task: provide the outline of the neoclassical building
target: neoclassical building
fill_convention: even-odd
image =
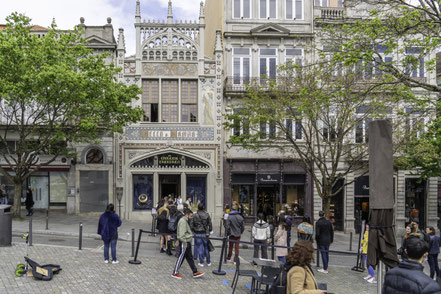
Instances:
[[[168,196],[176,197],[180,194],[184,200],[190,199],[194,208],[198,203],[203,203],[213,217],[221,215],[223,203],[222,187],[223,183],[222,164],[222,147],[223,60],[220,33],[213,41],[210,54],[212,58],[206,57],[204,44],[205,34],[205,6],[200,3],[199,21],[175,20],[173,16],[172,2],[168,2],[168,15],[166,20],[141,21],[140,0],[136,4],[135,26],[136,34],[136,52],[134,56],[125,57],[124,38],[122,28],[119,32],[117,52],[117,64],[123,68],[118,80],[131,84],[136,84],[143,89],[138,101],[133,101],[133,106],[141,106],[145,113],[139,123],[126,127],[124,134],[118,135],[114,138],[114,176],[116,189],[122,192],[122,215],[127,219],[148,219],[151,215],[151,211],[161,197]]]

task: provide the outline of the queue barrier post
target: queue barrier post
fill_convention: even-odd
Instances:
[[[141,261],[137,260],[139,249],[142,233],[143,232],[140,228],[139,232],[137,244],[136,249],[135,255],[133,260],[129,260],[130,265],[131,264],[135,264],[137,265],[141,264]]]
[[[227,239],[225,236],[222,241],[222,247],[221,254],[219,262],[219,265],[217,270],[213,270],[212,273],[216,275],[226,275],[226,272],[222,270],[222,264],[224,257],[224,253],[226,246]]]

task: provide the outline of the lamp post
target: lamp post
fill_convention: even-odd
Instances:
[[[119,216],[121,216],[121,202],[123,195],[123,187],[117,187],[115,188],[116,192],[116,196],[119,203]]]

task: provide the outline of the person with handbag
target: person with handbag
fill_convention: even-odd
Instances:
[[[195,254],[194,258],[199,258],[199,262],[198,266],[203,267],[205,262],[206,260],[207,266],[211,266],[210,253],[208,244],[209,240],[208,238],[212,230],[212,222],[209,214],[205,210],[204,204],[200,203],[198,205],[198,211],[194,215],[191,221],[191,227],[194,233]]]

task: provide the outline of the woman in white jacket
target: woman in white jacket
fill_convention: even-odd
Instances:
[[[287,246],[287,226],[285,222],[280,222],[278,226],[277,232],[275,235],[275,245],[280,246]],[[276,247],[276,255],[279,261],[283,262],[285,265],[286,261],[286,257],[288,254],[288,249],[286,248],[282,248]]]
[[[268,223],[264,221],[264,217],[263,213],[258,213],[257,218],[258,216],[258,221],[253,225],[252,230],[252,235],[254,242],[254,253],[253,258],[258,258],[259,252],[259,246],[261,249],[261,258],[266,259],[268,258],[267,253],[267,243],[269,239],[270,241],[271,235],[270,227]]]

